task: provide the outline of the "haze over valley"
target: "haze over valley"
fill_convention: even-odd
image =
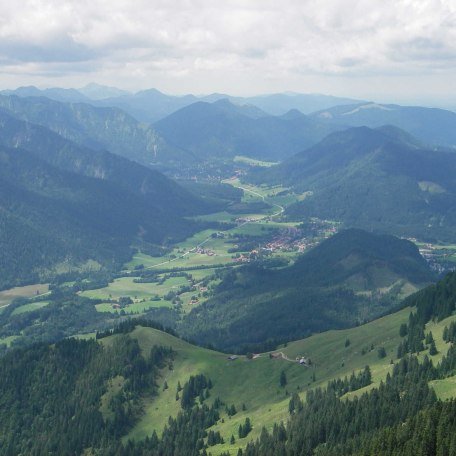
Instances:
[[[456,455],[456,116],[454,44],[456,9],[443,0],[422,4],[374,2],[369,9],[358,2],[286,2],[281,7],[269,2],[210,4],[206,2],[140,2],[134,7],[123,2],[82,4],[44,1],[19,9],[1,5],[0,86],[0,455],[110,455],[215,456]]]

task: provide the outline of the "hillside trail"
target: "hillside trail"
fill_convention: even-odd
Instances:
[[[250,193],[262,199],[262,201],[274,208],[279,209],[276,213],[252,220],[248,220],[240,224],[233,228],[221,232],[227,233],[232,230],[237,229],[245,225],[257,223],[263,221],[274,218],[282,214],[285,210],[285,208],[279,204],[268,202],[264,196],[257,192],[251,190],[247,188],[240,186],[233,186],[241,189],[245,192]],[[212,235],[211,235],[198,244],[179,256],[175,258],[150,266],[145,269],[151,269],[156,268],[160,266],[166,265],[173,262],[184,258],[198,249],[204,245],[212,239]],[[237,175],[232,177],[224,180],[222,183],[227,183],[237,178]]]
[[[296,363],[296,360],[293,360],[288,357],[285,353],[281,352],[275,352],[275,353],[272,354],[275,355],[273,354],[280,355],[281,358],[287,361],[291,362]]]

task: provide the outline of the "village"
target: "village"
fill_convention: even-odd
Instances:
[[[454,246],[447,246],[437,245],[430,243],[421,244],[414,238],[408,238],[408,240],[419,246],[419,251],[421,255],[428,263],[431,269],[435,271],[438,275],[442,275],[452,271],[456,270],[456,251]]]
[[[336,233],[338,229],[337,225],[332,224],[328,226],[321,226],[322,221],[313,221],[316,229],[310,233],[306,232],[301,228],[292,226],[280,229],[278,234],[273,237],[270,241],[258,246],[258,247],[247,252],[238,254],[233,257],[233,261],[237,263],[248,263],[262,257],[279,253],[293,252],[298,253],[302,253],[318,245],[321,241],[330,237]]]

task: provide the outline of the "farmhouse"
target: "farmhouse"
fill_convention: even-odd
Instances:
[[[298,361],[300,365],[306,366],[310,366],[311,365],[311,361],[310,358],[307,358],[303,356],[301,357],[299,357],[299,361]]]

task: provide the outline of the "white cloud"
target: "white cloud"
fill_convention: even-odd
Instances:
[[[57,76],[68,85],[93,80],[137,88],[155,85],[175,92],[196,90],[257,91],[272,89],[324,90],[332,84],[339,91],[351,84],[341,82],[359,78],[359,87],[367,86],[368,79],[420,78],[446,75],[448,90],[453,87],[450,82],[455,77],[456,61],[456,3],[452,0],[223,0],[215,2],[211,0],[137,0],[133,1],[115,0],[26,0],[16,5],[8,0],[0,0],[0,83],[9,84],[19,74],[21,81],[53,85]]]

